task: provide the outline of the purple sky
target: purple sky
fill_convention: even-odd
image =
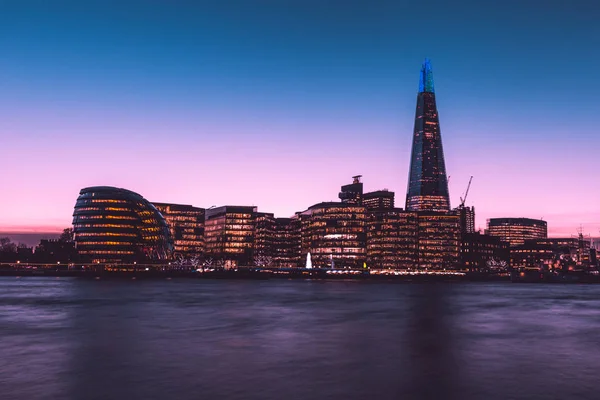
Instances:
[[[372,8],[368,2],[332,3],[305,1],[260,8],[239,0],[234,6],[188,4],[177,7],[161,2],[126,1],[116,9],[105,2],[91,0],[47,8],[41,3],[8,6],[0,17],[2,57],[0,61],[0,158],[3,168],[0,196],[0,231],[55,231],[70,226],[73,207],[80,188],[102,184],[130,189],[153,201],[181,203],[205,207],[229,204],[256,205],[262,211],[288,216],[321,201],[336,200],[340,185],[351,182],[351,175],[362,174],[366,191],[387,188],[396,192],[396,206],[404,206],[419,68],[424,56],[432,60],[452,205],[456,207],[471,175],[475,175],[466,205],[476,205],[476,226],[484,229],[486,218],[512,216],[546,219],[551,235],[571,236],[582,223],[585,232],[596,236],[600,228],[600,191],[594,168],[600,141],[597,131],[600,79],[588,69],[600,63],[598,11],[588,2],[561,3],[549,1],[542,16],[533,2],[505,2],[493,11],[479,7],[477,2],[432,4],[427,31],[418,22],[419,7],[389,1]]]

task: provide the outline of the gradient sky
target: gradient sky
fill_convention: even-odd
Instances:
[[[351,181],[351,175],[363,174],[366,191],[387,188],[396,192],[397,206],[404,207],[419,69],[424,57],[431,58],[453,207],[457,205],[471,175],[475,175],[466,205],[476,205],[477,226],[484,229],[486,218],[512,216],[546,219],[552,235],[572,235],[581,223],[586,232],[596,236],[600,227],[600,193],[596,163],[600,140],[597,121],[600,114],[600,7],[593,1],[454,1],[327,1],[319,0],[225,1],[45,1],[0,1],[0,160],[3,166],[0,190],[0,231],[58,230],[71,224],[72,209],[81,187],[100,185],[123,187],[138,192],[151,201],[191,204],[203,207],[228,204],[255,205],[263,211],[286,217],[317,202],[337,199],[338,187]]]

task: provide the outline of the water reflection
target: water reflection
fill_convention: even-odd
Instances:
[[[0,277],[0,391],[2,399],[182,399],[462,399],[597,399],[596,371],[600,368],[600,340],[596,333],[600,327],[600,286],[587,286],[484,284],[393,284],[361,282],[211,281],[100,281],[29,279],[19,283]]]
[[[409,300],[410,304],[406,321],[408,329],[406,346],[409,350],[407,386],[406,397],[424,400],[446,398],[464,398],[460,385],[462,381],[459,360],[461,356],[456,354],[461,348],[456,342],[457,327],[454,317],[453,291],[454,287],[447,284],[415,284],[406,288],[410,294]]]

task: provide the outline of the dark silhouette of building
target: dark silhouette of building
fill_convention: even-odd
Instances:
[[[185,205],[165,203],[158,203],[154,202],[153,205],[158,209],[165,219],[168,225],[174,241],[174,258],[185,257],[201,256],[203,252],[204,232],[204,218],[205,210],[202,208],[194,207],[190,205]]]
[[[568,260],[574,267],[581,268],[587,268],[593,265],[592,260],[593,257],[590,240],[585,238],[581,233],[578,237],[562,238],[526,239],[523,244],[512,247],[510,252],[511,258],[511,264],[514,268],[525,267],[544,266],[548,268],[553,268],[561,260]]]
[[[543,239],[547,238],[547,222],[542,220],[523,218],[492,218],[487,221],[487,228],[486,233],[490,235],[499,237],[503,241],[508,242],[512,246],[524,245],[526,239]]]
[[[463,234],[468,234],[475,233],[475,211],[473,206],[471,207],[461,205],[453,210],[459,215],[461,232]]]
[[[501,240],[497,237],[475,232],[468,232],[462,234],[461,249],[461,263],[464,268],[474,271],[489,271],[494,269],[505,268],[509,266],[510,259],[508,243]]]
[[[171,257],[173,250],[173,241],[165,219],[155,207],[140,195],[128,190],[105,186],[85,188],[81,190],[74,209],[73,219],[74,239],[77,252],[81,260],[91,262],[125,262],[167,260]]]
[[[366,207],[367,211],[380,210],[388,210],[394,208],[394,192],[389,191],[386,189],[382,190],[364,193],[362,199],[362,205]]]
[[[312,264],[316,267],[329,267],[333,264],[335,268],[362,268],[366,259],[365,208],[358,205],[339,202],[327,202],[314,205],[307,210],[299,214],[301,222],[302,257],[306,257],[307,253],[311,254]]]
[[[398,208],[382,209],[368,213],[366,226],[367,240],[366,244],[367,248],[367,267],[377,269],[410,269],[416,267],[418,243],[418,216],[416,212],[406,212]]]
[[[353,183],[341,187],[341,192],[339,193],[339,197],[342,203],[349,204],[358,205],[362,205],[363,188],[363,184],[361,181],[362,175],[353,176]]]
[[[439,121],[435,95],[432,70],[429,60],[425,59],[420,72],[419,92],[417,96],[417,100],[409,178],[406,202],[406,210],[411,211],[450,211],[448,187]]]
[[[222,206],[220,207],[207,209],[205,215],[205,256],[215,259],[226,268],[234,268],[238,266],[246,266],[254,264],[254,254],[257,208],[252,206]]]
[[[59,239],[41,239],[39,244],[35,248],[33,253],[30,258],[32,260],[39,263],[54,263],[58,262],[67,263],[74,260],[76,253],[75,243],[72,241],[67,241]]]

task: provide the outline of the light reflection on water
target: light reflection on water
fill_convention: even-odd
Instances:
[[[0,398],[5,399],[452,399],[597,399],[600,388],[596,378],[600,369],[600,285],[446,284],[395,284],[368,282],[257,281],[89,281],[72,279],[22,278],[0,278]]]

